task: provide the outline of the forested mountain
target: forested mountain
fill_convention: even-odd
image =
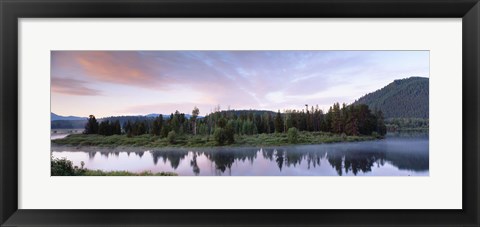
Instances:
[[[383,113],[385,118],[416,118],[429,119],[429,79],[421,77],[411,77],[404,79],[396,80],[381,89],[366,95],[362,97],[353,103],[354,105],[359,104],[367,104],[371,110],[381,110]]]

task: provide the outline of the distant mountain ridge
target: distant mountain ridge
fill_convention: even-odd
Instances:
[[[83,128],[87,122],[88,116],[84,117],[72,116],[64,116],[58,115],[54,113],[51,113],[51,129],[66,129]],[[107,120],[110,121],[114,121],[118,120],[122,125],[128,121],[150,121],[160,115],[155,113],[150,113],[152,114],[142,115],[115,116],[99,118],[96,119],[100,122]],[[166,114],[162,116],[165,120],[170,118],[170,114]],[[186,119],[190,119],[191,115],[189,114],[185,114]],[[198,118],[202,118],[204,116],[198,116]]]
[[[83,128],[87,121],[88,117],[83,117],[69,116],[67,117],[58,115],[54,113],[51,113],[51,129],[66,129]],[[152,113],[145,115],[132,115],[114,116],[99,118],[96,119],[100,122],[108,120],[109,121],[119,121],[121,125],[129,121],[131,122],[140,121],[152,121],[161,114]],[[255,114],[262,114],[266,112],[270,112],[274,114],[275,112],[268,111],[246,110],[240,110],[238,111],[232,110],[221,111],[224,112],[232,112],[238,115],[242,113],[247,113],[247,114],[251,112]],[[163,119],[170,119],[170,114],[162,114]],[[189,119],[193,116],[189,114],[184,114],[185,118]],[[204,116],[197,116],[198,119],[204,118]]]
[[[64,120],[70,120],[68,121],[77,120],[85,120],[88,118],[84,117],[70,116],[64,116],[58,115],[54,113],[51,113],[51,121]]]
[[[142,115],[137,115],[140,116],[154,118],[158,117],[161,114],[154,113],[150,113],[152,114]],[[164,119],[168,119],[170,116],[170,114],[162,114],[162,115]],[[184,114],[185,116],[185,118],[190,119],[192,115],[190,114]],[[198,116],[198,118],[202,118],[204,116]]]
[[[83,117],[73,116],[64,116],[58,115],[52,112],[51,113],[51,121],[60,121],[58,120],[67,121],[86,120],[88,119],[88,116]],[[159,116],[161,114],[154,113],[150,113],[152,114],[142,115],[135,115],[119,116],[115,116],[99,118],[100,119],[106,119],[122,117],[141,117],[154,118]],[[169,118],[170,116],[170,114],[163,114],[164,119],[165,118]],[[186,119],[187,118],[189,118],[192,116],[189,114],[185,114]]]
[[[371,110],[381,110],[383,113],[385,118],[418,118],[429,119],[429,78],[419,77],[411,77],[404,79],[397,80],[374,92],[365,95],[354,102],[353,104],[367,104]]]

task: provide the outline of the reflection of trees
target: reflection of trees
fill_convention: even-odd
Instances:
[[[257,168],[257,165],[272,165],[278,167],[279,172],[295,168],[314,169],[321,166],[322,161],[329,164],[336,172],[339,176],[352,174],[355,175],[371,172],[374,168],[384,166],[387,162],[401,169],[420,171],[428,170],[428,147],[425,153],[425,148],[415,144],[411,147],[406,147],[402,144],[395,145],[393,148],[391,144],[387,147],[381,143],[377,144],[350,144],[336,144],[317,146],[319,145],[291,146],[265,149],[251,148],[222,148],[206,149],[199,151],[174,150],[170,151],[152,151],[153,162],[156,166],[161,158],[165,164],[168,161],[173,169],[177,169],[183,159],[188,159],[191,168],[195,175],[199,175],[201,163],[206,159],[211,162],[212,170],[218,175],[231,174],[233,164],[240,162],[241,168],[250,168],[242,164],[242,162],[251,163]],[[89,152],[90,160],[95,157],[96,152]],[[142,157],[145,152],[135,152],[136,155]],[[100,152],[102,156],[108,156],[108,152]],[[257,158],[265,160],[260,162],[254,163]],[[116,152],[112,154],[117,156],[119,152]]]
[[[370,152],[362,151],[348,150],[346,151],[337,151],[328,153],[327,159],[330,164],[337,172],[340,177],[343,173],[343,171],[347,174],[351,171],[355,176],[360,172],[366,173],[372,171],[372,167],[376,164],[377,166],[384,165],[385,161],[385,152]]]
[[[359,171],[359,170],[365,173],[367,172],[371,172],[372,171],[372,167],[375,163],[376,161],[375,156],[370,156],[372,157],[367,156],[360,158],[355,158],[351,156],[345,156],[344,164],[345,172],[346,173],[348,173],[350,169],[355,176]]]
[[[266,159],[270,160],[271,161],[273,160],[274,150],[275,149],[261,149],[260,151],[262,152],[262,156]]]
[[[95,151],[91,151],[93,152],[88,152],[89,160],[93,160],[97,152]]]
[[[227,170],[231,171],[231,166],[232,168],[233,163],[241,161],[243,162],[248,161],[253,164],[254,161],[257,157],[257,153],[261,151],[254,148],[239,148],[235,150],[224,150],[206,151],[198,152],[198,156],[202,154],[215,165],[215,168],[219,175]]]
[[[360,172],[366,173],[371,171],[374,165],[383,166],[385,162],[385,152],[373,152],[362,150],[355,150],[354,148],[338,150],[339,148],[316,150],[311,147],[302,148],[288,147],[287,148],[271,149],[246,149],[238,148],[238,150],[223,150],[196,152],[193,157],[191,165],[195,172],[198,167],[196,163],[197,155],[203,155],[214,164],[218,176],[230,169],[235,162],[248,160],[252,162],[257,158],[257,154],[261,154],[264,159],[269,160],[276,163],[280,171],[285,167],[297,168],[305,161],[308,169],[319,167],[322,160],[327,160],[340,176],[352,172],[355,176]]]
[[[322,159],[324,159],[326,152],[322,150],[313,150],[309,147],[303,148],[290,147],[286,148],[275,150],[274,157],[278,167],[281,172],[284,165],[290,167],[296,168],[301,165],[304,160],[307,164],[307,169],[310,169],[311,167],[315,168],[320,165]],[[270,160],[273,160],[268,152],[264,152],[263,156]]]
[[[392,138],[391,146],[389,146],[389,151],[386,155],[386,160],[391,164],[397,167],[401,170],[422,171],[427,171],[429,168],[429,144],[428,139],[422,139],[410,138],[404,139],[404,137],[399,138]],[[428,138],[428,134],[425,134],[424,137]],[[405,141],[407,141],[409,145],[405,145]]]
[[[182,159],[183,160],[188,154],[188,152],[186,151],[181,151],[176,150],[172,151],[153,151],[151,152],[155,166],[158,162],[159,158],[161,158],[165,161],[164,162],[167,160],[170,162],[171,166],[173,169],[177,169]]]
[[[196,176],[198,176],[200,172],[200,168],[198,167],[197,160],[197,154],[195,153],[194,152],[193,157],[190,163],[190,164],[192,167],[193,171]]]
[[[307,163],[307,169],[310,169],[312,165],[314,169],[315,168],[318,166],[320,166],[321,160],[323,155],[318,153],[319,152],[315,153],[310,152],[306,155]]]
[[[221,171],[221,173],[224,173],[227,168],[230,169],[232,165],[235,161],[235,156],[234,152],[213,152],[207,156],[215,165],[216,169]]]
[[[327,157],[328,161],[332,167],[336,170],[339,176],[342,176],[343,169],[342,168],[343,157],[342,155],[335,152],[331,153],[328,153]]]
[[[140,152],[135,152],[135,154],[139,156],[141,159],[143,157],[144,153],[144,151],[138,151]]]
[[[306,153],[296,152],[289,152],[285,151],[285,156],[286,160],[285,160],[287,167],[289,167],[293,165],[293,167],[296,167],[296,165],[300,165],[302,160],[306,155]]]
[[[252,165],[254,161],[257,157],[257,152],[259,152],[255,149],[256,150],[242,150],[238,155],[237,153],[238,160],[244,161],[248,160]]]
[[[284,153],[283,151],[279,151],[275,150],[275,160],[278,166],[280,171],[281,171],[283,166],[284,160]]]
[[[429,163],[428,152],[420,152],[416,153],[412,152],[391,152],[386,155],[387,160],[393,165],[397,166],[398,168],[402,170],[425,171],[429,169]]]

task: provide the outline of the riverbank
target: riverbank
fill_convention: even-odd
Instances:
[[[176,148],[186,147],[191,148],[196,147],[200,148],[205,147],[219,147],[212,136],[196,135],[185,135],[177,136],[173,142],[169,140],[148,134],[139,136],[129,137],[125,135],[119,135],[105,136],[93,134],[73,134],[64,138],[52,140],[52,144],[57,145],[80,146],[116,147],[130,147],[128,146],[157,148],[164,147],[178,147]],[[350,136],[321,132],[299,132],[297,142],[295,143],[290,143],[286,133],[281,134],[279,133],[251,135],[235,135],[235,142],[224,147],[261,146],[280,146],[298,144],[320,144],[327,143],[350,142],[365,141],[379,139],[382,137],[370,136]]]

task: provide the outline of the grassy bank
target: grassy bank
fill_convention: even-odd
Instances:
[[[214,147],[218,145],[212,136],[198,135],[177,135],[174,141],[170,141],[165,138],[148,134],[131,137],[124,135],[105,136],[93,134],[88,135],[84,134],[73,134],[61,139],[52,140],[52,143],[57,145],[84,146],[115,147],[120,146],[157,147]],[[274,146],[298,144],[318,144],[325,143],[348,142],[372,140],[380,138],[373,136],[348,136],[344,135],[320,132],[299,132],[295,143],[290,143],[286,133],[279,134],[279,133],[251,135],[235,135],[235,142],[229,146]]]

